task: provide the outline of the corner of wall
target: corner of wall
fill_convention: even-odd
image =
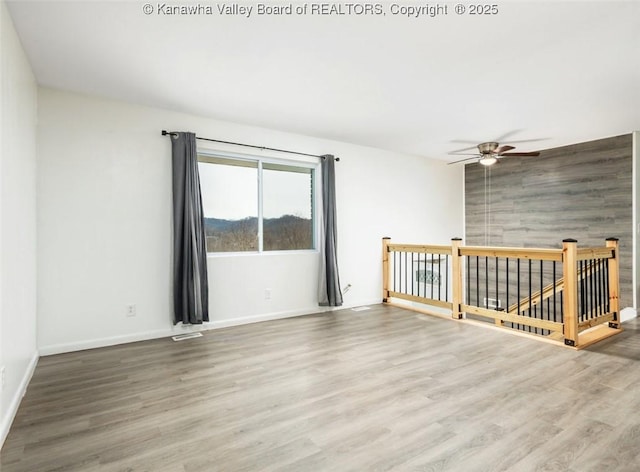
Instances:
[[[36,169],[37,84],[32,70],[15,28],[4,0],[0,0],[0,216],[0,349],[0,364],[4,369],[4,387],[0,392],[0,448],[4,442],[39,358],[36,339]]]
[[[638,220],[638,213],[640,206],[638,187],[640,183],[640,177],[638,171],[638,166],[640,162],[640,131],[634,131],[632,134],[632,172],[633,176],[632,181],[632,203],[633,207],[632,214],[632,239],[633,265],[634,269],[632,273],[633,287],[633,304],[634,308],[638,309],[638,297],[640,289],[639,285],[640,277],[640,248],[638,248],[638,234],[640,230],[640,224]]]

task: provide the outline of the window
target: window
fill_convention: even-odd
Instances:
[[[285,250],[307,250],[315,248],[314,195],[315,164],[297,163],[257,158],[235,158],[201,153],[198,157],[201,188],[205,221],[205,232],[208,252],[214,253],[227,252],[255,252]]]

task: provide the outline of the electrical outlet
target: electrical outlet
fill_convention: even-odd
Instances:
[[[268,289],[265,289],[265,300],[271,300],[272,292],[270,288],[266,288]]]
[[[1,366],[3,367],[0,367],[0,379],[1,377],[0,384],[0,390],[4,390],[5,386],[5,366]]]
[[[135,317],[136,315],[136,305],[134,304],[127,304],[125,307],[125,312],[127,317]]]

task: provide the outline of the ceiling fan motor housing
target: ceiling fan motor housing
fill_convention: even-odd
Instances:
[[[486,142],[478,145],[479,152],[483,155],[490,154],[491,154],[498,148],[499,144],[500,143],[494,142]]]

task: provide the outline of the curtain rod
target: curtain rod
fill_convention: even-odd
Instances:
[[[263,150],[267,150],[300,155],[319,158],[324,159],[325,157],[323,156],[293,151],[274,148],[253,145],[220,140],[208,138],[204,138],[196,136],[196,139],[220,143],[233,145],[253,148]],[[162,130],[162,135],[164,136],[177,134],[177,132],[173,132]],[[336,161],[340,161],[340,158],[335,158]]]

